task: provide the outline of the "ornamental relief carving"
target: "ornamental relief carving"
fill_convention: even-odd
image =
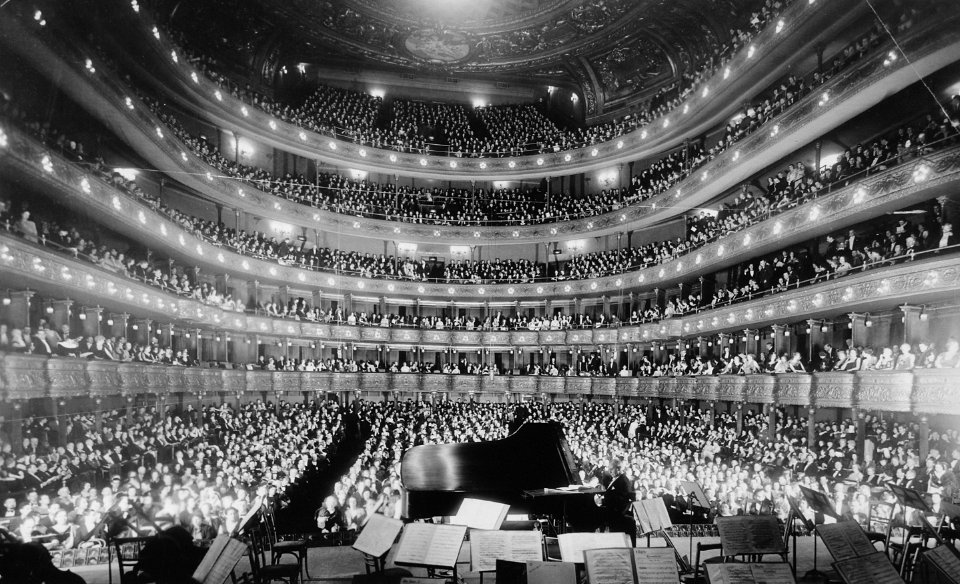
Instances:
[[[219,369],[201,369],[201,375],[202,389],[207,392],[217,392],[222,391],[222,377]]]

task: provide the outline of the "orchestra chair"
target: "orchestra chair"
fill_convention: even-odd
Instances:
[[[701,577],[701,566],[714,563],[724,563],[728,559],[722,555],[722,544],[718,542],[716,543],[708,543],[698,542],[696,548],[695,561],[693,565],[693,574],[683,580],[688,584],[700,584],[706,582],[705,571],[704,567],[704,576]],[[713,550],[721,551],[720,555],[701,560],[702,552],[711,551]]]
[[[888,534],[891,520],[894,516],[895,510],[895,505],[886,502],[878,501],[871,501],[868,510],[866,525],[862,526],[867,537],[873,544],[880,543],[884,546],[881,551],[887,552]]]
[[[247,532],[248,556],[253,584],[267,584],[273,582],[281,581],[287,584],[298,584],[301,568],[301,563],[282,563],[274,564],[267,561],[267,538],[262,523],[254,523]]]
[[[153,540],[153,537],[120,537],[111,539],[118,565],[119,580],[120,584],[127,584],[140,582],[138,576],[134,569],[140,559],[140,554],[143,548],[148,542]],[[108,560],[108,567],[109,579],[112,583],[112,571]]]
[[[897,568],[902,578],[911,570],[910,561],[920,548],[925,547],[926,540],[922,526],[907,526],[899,516],[890,521],[885,546],[888,556],[893,564]],[[900,533],[894,534],[895,530],[899,529]]]
[[[292,555],[297,559],[298,565],[303,567],[305,579],[312,579],[309,573],[308,560],[308,541],[304,539],[292,539],[286,540],[279,537],[276,530],[275,516],[272,507],[268,504],[263,504],[262,509],[263,524],[267,538],[267,543],[270,553],[270,564],[278,564],[281,557],[286,554]]]

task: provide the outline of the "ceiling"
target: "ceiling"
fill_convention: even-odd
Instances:
[[[386,69],[440,76],[463,76],[518,79],[579,89],[598,114],[611,104],[654,91],[672,82],[729,39],[732,27],[742,27],[762,0],[191,0],[158,0],[161,18],[236,68],[259,73],[261,80],[269,83],[279,64],[306,63],[349,69]]]

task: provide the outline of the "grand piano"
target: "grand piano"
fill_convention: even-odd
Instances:
[[[558,422],[527,422],[507,438],[486,442],[416,446],[406,451],[401,460],[401,477],[405,494],[404,516],[408,519],[455,515],[463,498],[474,498],[510,504],[510,514],[525,514],[551,516],[558,522],[561,531],[566,523],[578,529],[588,529],[599,521],[599,513],[593,501],[593,491],[561,493],[543,490],[580,484],[577,465],[563,434],[563,426]]]

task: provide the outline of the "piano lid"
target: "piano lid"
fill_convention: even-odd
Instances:
[[[545,422],[526,422],[514,433],[503,439],[484,442],[416,446],[406,451],[401,460],[401,480],[408,494],[423,491],[457,492],[468,494],[482,494],[500,493],[519,496],[525,490],[560,487],[580,483],[576,464],[565,438],[562,425],[557,421]]]

